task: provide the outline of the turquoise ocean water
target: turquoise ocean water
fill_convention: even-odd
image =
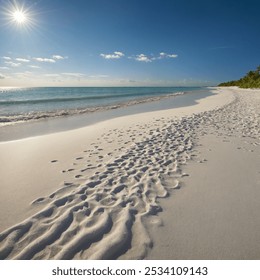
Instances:
[[[73,115],[86,112],[113,108],[152,101],[159,100],[168,96],[181,95],[185,93],[191,93],[195,90],[199,90],[201,88],[193,87],[81,87],[62,87],[54,88],[47,87],[43,88],[0,88],[0,122],[4,123],[20,121],[27,121],[33,119],[39,119],[58,116],[69,115]]]

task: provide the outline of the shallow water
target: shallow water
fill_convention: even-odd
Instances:
[[[161,97],[170,94],[180,94],[194,90],[199,88],[171,87],[87,87],[59,87],[55,88],[51,87],[45,87],[41,88],[0,88],[0,123],[14,121],[20,121],[47,117],[48,116],[70,115],[80,113],[87,109],[94,111],[101,108],[105,108],[109,106],[125,104],[128,102],[133,103],[143,102],[144,99],[155,98]]]
[[[122,116],[141,113],[175,108],[189,106],[196,104],[196,100],[215,94],[208,89],[204,89],[202,90],[196,90],[186,94],[163,98],[153,102],[147,102],[130,106],[119,107],[115,109],[106,110],[83,114],[66,116],[41,120],[22,123],[0,127],[0,141],[7,141],[16,140],[24,138],[69,130],[78,128],[93,124],[102,121]]]

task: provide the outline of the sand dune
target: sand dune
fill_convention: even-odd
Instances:
[[[31,206],[41,210],[27,219],[4,231],[0,235],[0,259],[115,259],[119,258],[132,259],[144,259],[153,246],[153,240],[149,232],[150,227],[162,226],[163,222],[159,217],[162,210],[160,200],[169,197],[174,201],[174,194],[181,189],[182,183],[189,174],[184,173],[182,168],[194,155],[194,149],[199,138],[207,132],[209,128],[217,130],[224,127],[231,134],[240,131],[241,135],[255,139],[255,145],[259,145],[259,93],[250,91],[247,97],[237,89],[231,90],[219,90],[220,94],[201,106],[197,105],[185,110],[179,109],[179,113],[172,115],[171,111],[157,113],[155,118],[149,118],[153,113],[139,123],[125,126],[120,129],[111,129],[104,132],[80,155],[71,160],[71,166],[59,171],[65,174],[71,174],[74,179],[64,183],[60,188],[46,196],[38,196],[31,202]],[[53,158],[49,164],[57,164],[60,160]],[[109,152],[108,146],[114,148]]]

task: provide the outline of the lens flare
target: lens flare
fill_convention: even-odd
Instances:
[[[1,5],[0,12],[0,25],[7,26],[11,28],[17,28],[21,30],[19,31],[29,31],[35,28],[37,24],[37,23],[36,19],[38,15],[31,4],[29,7],[29,5],[25,6],[25,4],[20,4],[15,0],[10,1],[8,0],[6,4],[2,7]]]
[[[15,10],[17,11],[14,11],[12,17],[13,15],[13,19],[16,23],[21,24],[26,23],[27,19],[27,16],[25,12],[19,10]]]

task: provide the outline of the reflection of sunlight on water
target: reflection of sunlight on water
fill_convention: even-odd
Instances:
[[[0,93],[3,93],[11,91],[18,91],[26,88],[18,87],[14,87],[8,86],[6,87],[0,87]]]

